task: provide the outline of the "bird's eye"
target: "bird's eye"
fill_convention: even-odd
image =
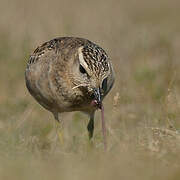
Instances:
[[[102,88],[105,93],[107,89],[107,78],[105,78],[102,83]]]
[[[79,67],[80,72],[83,74],[87,73],[83,66],[81,64]]]

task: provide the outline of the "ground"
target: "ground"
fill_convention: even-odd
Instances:
[[[0,179],[61,179],[93,179],[156,180],[176,180],[180,179],[180,101],[180,50],[180,24],[178,19],[180,15],[178,2],[162,0],[154,1],[106,1],[61,1],[57,0],[49,1],[26,1],[16,0],[12,2],[1,0],[0,15],[0,112]],[[52,115],[38,104],[30,95],[25,87],[24,74],[26,63],[31,52],[41,43],[58,36],[74,36],[87,38],[103,47],[111,58],[116,74],[115,86],[104,101],[107,130],[108,151],[104,153],[102,138],[100,112],[96,113],[94,141],[89,142],[86,128],[88,121],[88,117],[80,112],[62,114],[64,130],[64,142],[63,146],[57,136],[55,122]]]

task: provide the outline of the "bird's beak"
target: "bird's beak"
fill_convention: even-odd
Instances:
[[[102,105],[102,101],[101,97],[100,88],[94,88],[94,95],[97,107],[100,109],[101,109]]]

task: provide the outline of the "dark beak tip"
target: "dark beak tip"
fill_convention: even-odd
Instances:
[[[93,100],[92,102],[94,103],[92,103],[94,107],[95,105],[98,109],[102,109],[102,102],[96,101],[98,100]]]
[[[102,107],[102,103],[101,102],[97,102],[99,103],[97,104],[99,109],[103,108]]]

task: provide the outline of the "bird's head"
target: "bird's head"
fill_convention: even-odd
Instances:
[[[86,45],[79,48],[78,47],[77,57],[75,61],[74,72],[74,85],[73,89],[79,88],[88,98],[87,101],[89,102],[91,106],[102,109],[101,108],[102,102],[103,99],[110,90],[112,88],[114,81],[114,74],[112,66],[106,53],[103,49],[96,45],[91,43],[91,44]]]

